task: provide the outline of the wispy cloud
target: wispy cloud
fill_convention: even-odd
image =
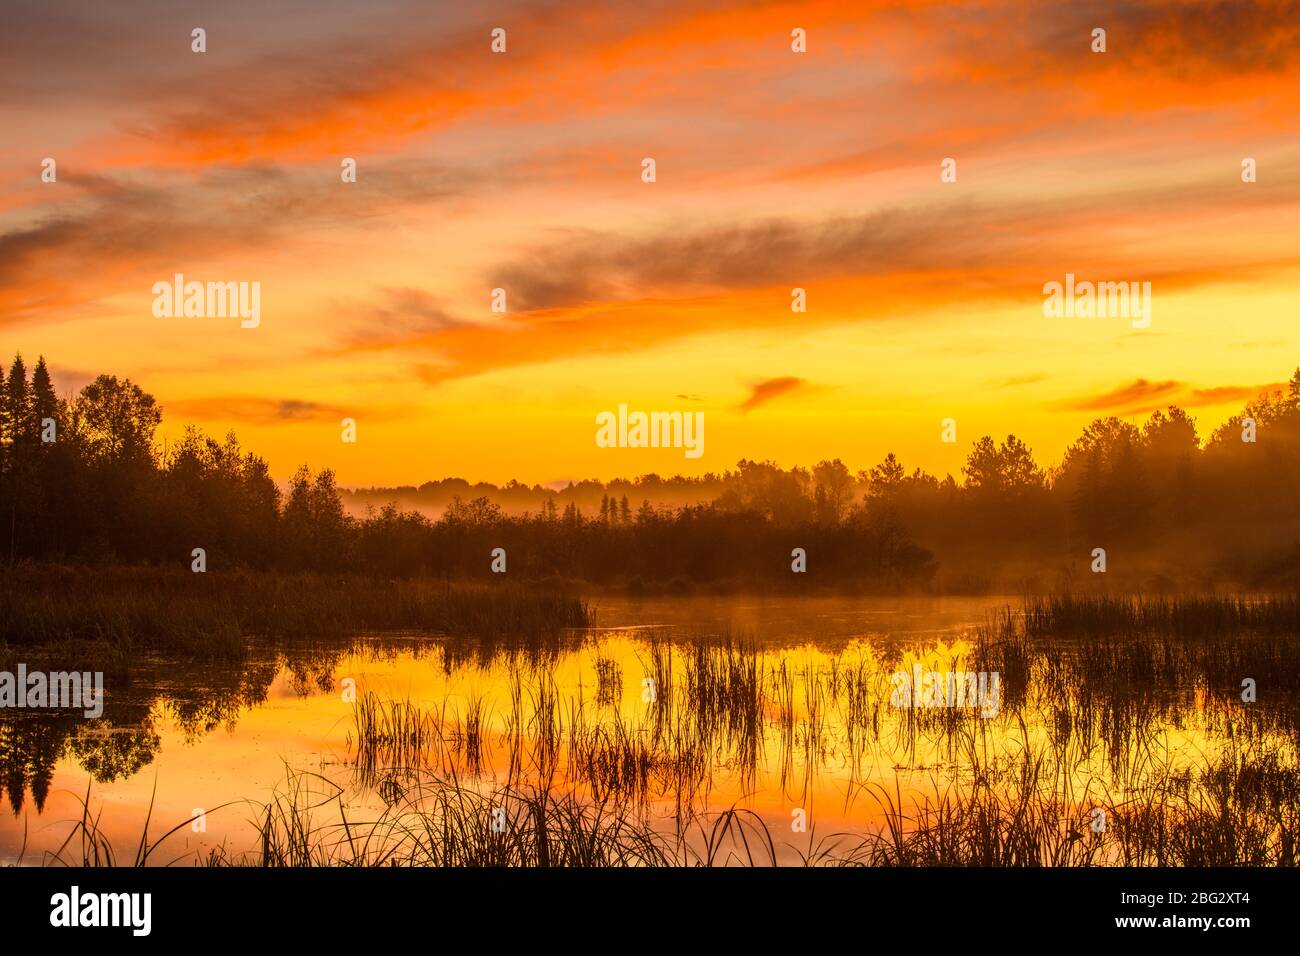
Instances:
[[[1138,413],[1153,411],[1168,405],[1178,405],[1186,408],[1216,406],[1248,401],[1265,392],[1283,388],[1281,383],[1267,385],[1195,387],[1180,381],[1151,381],[1139,378],[1123,386],[1098,394],[1079,397],[1061,402],[1057,407],[1071,411]]]
[[[356,315],[356,320],[349,330],[349,340],[354,343],[390,341],[394,338],[417,337],[460,327],[466,323],[451,314],[444,299],[422,289],[412,288],[384,288],[379,291],[377,300],[358,309],[353,309],[344,304],[339,311]]]
[[[1234,403],[1243,403],[1254,399],[1262,394],[1285,389],[1287,384],[1279,382],[1258,386],[1224,386],[1194,389],[1182,397],[1179,403],[1187,407],[1196,407],[1213,406]]]
[[[1158,408],[1183,391],[1185,383],[1174,381],[1154,382],[1140,378],[1127,384],[1106,392],[1063,401],[1060,405],[1062,409],[1077,411],[1142,411]]]
[[[791,376],[784,376],[763,381],[751,386],[751,394],[739,405],[739,409],[746,413],[776,398],[790,393],[803,387],[807,384],[804,379]]]
[[[1037,373],[995,379],[986,382],[986,387],[998,389],[1013,388],[1040,383],[1050,378],[1045,374]]]
[[[348,414],[342,407],[305,399],[246,396],[212,396],[173,400],[167,403],[166,410],[170,418],[191,419],[203,421],[238,422],[254,424],[281,424],[330,421],[338,422]]]

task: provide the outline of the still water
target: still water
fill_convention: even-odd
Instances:
[[[1067,706],[1065,720],[1084,729],[1062,734],[1062,703],[1033,688],[1031,672],[999,674],[1001,700],[993,711],[923,712],[899,707],[893,674],[971,670],[980,627],[1010,599],[765,599],[729,598],[594,601],[599,626],[542,653],[409,634],[254,651],[241,666],[192,665],[153,658],[132,663],[128,685],[109,680],[105,716],[93,722],[68,714],[6,712],[0,719],[0,785],[8,812],[0,813],[0,859],[32,865],[50,861],[83,815],[83,800],[121,863],[132,862],[147,824],[150,843],[181,824],[149,857],[150,864],[197,862],[218,846],[237,855],[255,846],[260,808],[303,772],[322,795],[316,820],[370,820],[404,797],[422,776],[455,779],[486,792],[511,783],[627,802],[654,825],[670,828],[685,818],[735,806],[751,810],[792,846],[829,834],[881,826],[887,805],[914,806],[979,773],[998,772],[1038,747],[1056,755],[1051,790],[1084,808],[1102,790],[1110,797],[1184,763],[1193,764],[1218,745],[1222,721],[1191,696],[1161,702],[1141,719],[1140,741],[1107,734],[1104,715],[1095,731]]]

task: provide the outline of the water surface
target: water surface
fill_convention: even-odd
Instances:
[[[772,599],[730,598],[595,601],[599,628],[570,635],[555,648],[537,649],[415,635],[378,636],[253,652],[241,666],[195,665],[153,658],[133,664],[129,686],[109,680],[105,718],[89,722],[70,715],[6,712],[0,725],[0,781],[11,812],[0,816],[0,856],[38,863],[62,845],[86,800],[122,863],[132,860],[147,820],[152,839],[202,811],[202,824],[184,827],[157,848],[150,862],[194,861],[216,846],[239,853],[254,846],[260,809],[297,773],[309,773],[322,797],[317,819],[372,820],[428,779],[453,777],[488,794],[501,786],[539,786],[626,803],[651,824],[669,831],[684,819],[735,806],[751,810],[794,848],[826,834],[881,827],[886,805],[919,805],[979,773],[1011,772],[1028,748],[1055,754],[1050,789],[1082,807],[1197,762],[1224,743],[1224,717],[1192,690],[1153,700],[1138,718],[1126,717],[1122,701],[1051,701],[1023,675],[1004,673],[997,715],[901,710],[890,697],[895,672],[970,670],[978,629],[1009,599]],[[418,742],[366,739],[358,701],[386,719],[399,711],[429,731]]]

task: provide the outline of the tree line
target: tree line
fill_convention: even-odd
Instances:
[[[1300,562],[1300,368],[1285,389],[1262,395],[1202,440],[1191,415],[1173,406],[1138,425],[1114,416],[1093,420],[1053,468],[1042,468],[1022,440],[984,436],[973,444],[959,480],[907,469],[892,453],[872,468],[853,473],[838,458],[806,468],[746,460],[719,474],[577,483],[560,491],[512,482],[501,488],[449,479],[424,486],[453,491],[435,517],[411,508],[403,492],[370,490],[364,513],[350,514],[332,471],[301,467],[281,489],[264,459],[242,448],[233,432],[219,441],[190,426],[175,443],[156,440],[163,412],[154,398],[130,380],[102,374],[72,396],[57,397],[43,357],[30,371],[19,355],[4,376],[0,416],[0,547],[10,565],[20,561],[150,563],[187,567],[193,547],[204,547],[209,567],[487,577],[493,549],[505,548],[508,575],[533,579],[567,579],[628,588],[821,583],[852,588],[974,590],[1069,586],[1088,580],[1093,549],[1106,549],[1108,574],[1132,588],[1233,583],[1264,587],[1296,584]],[[796,578],[792,551],[804,548],[807,572]]]

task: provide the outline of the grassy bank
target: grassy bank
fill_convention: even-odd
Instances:
[[[240,659],[250,640],[286,640],[341,636],[365,632],[412,630],[495,641],[547,642],[556,640],[566,629],[589,626],[592,617],[585,602],[562,593],[525,589],[505,584],[451,584],[441,581],[412,579],[396,581],[358,575],[187,572],[144,568],[22,567],[0,572],[0,644],[12,647],[53,646],[70,642],[213,659]]]

